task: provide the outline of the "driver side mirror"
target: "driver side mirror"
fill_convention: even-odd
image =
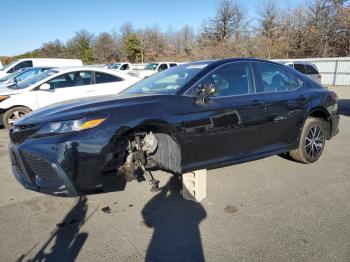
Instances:
[[[52,89],[51,88],[50,84],[46,83],[45,83],[41,85],[39,89],[44,91],[48,91]]]
[[[196,91],[196,96],[199,100],[201,104],[205,104],[210,96],[214,95],[217,91],[217,87],[213,84],[203,84],[198,87]]]

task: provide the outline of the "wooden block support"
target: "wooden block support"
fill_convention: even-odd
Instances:
[[[201,169],[203,170],[199,170],[183,174],[182,177],[182,189],[183,187],[182,194],[184,199],[193,201],[198,202],[202,201],[206,196],[206,180],[207,170],[205,169]]]

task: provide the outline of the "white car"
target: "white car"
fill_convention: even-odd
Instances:
[[[178,65],[178,63],[174,62],[160,62],[158,63],[150,63],[145,66],[143,70],[134,70],[128,73],[130,74],[130,75],[141,78],[141,79],[146,78],[156,73]]]
[[[67,59],[47,58],[27,58],[23,59],[19,59],[12,62],[6,65],[0,69],[0,78],[1,78],[20,69],[24,68],[33,67],[56,67],[77,66],[82,66],[83,64],[81,60],[79,59]]]
[[[3,124],[6,128],[10,128],[15,121],[32,111],[54,103],[79,98],[103,95],[110,95],[117,94],[140,80],[140,79],[108,69],[92,67],[62,67],[48,70],[41,73],[33,77],[23,81],[14,86],[0,88],[0,113]]]
[[[109,69],[113,69],[113,70],[125,72],[130,71],[132,67],[130,63],[124,62],[120,62],[118,63],[114,63],[108,66]]]
[[[20,69],[13,73],[7,75],[1,78],[0,79],[0,88],[2,87],[14,85],[21,82],[42,72],[53,68],[51,67],[28,67],[30,68],[26,68]]]

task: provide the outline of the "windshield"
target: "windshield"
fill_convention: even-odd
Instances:
[[[18,75],[14,77],[15,81],[18,83],[23,81],[38,74],[42,71],[40,68],[29,68],[31,69],[24,70]]]
[[[7,70],[8,68],[17,63],[18,63],[19,60],[14,60],[14,61],[6,65],[2,68],[0,70],[3,71]]]
[[[18,70],[1,78],[0,77],[0,82],[8,81],[8,80],[13,78],[17,76],[23,72],[24,70],[25,69],[22,69]]]
[[[151,64],[147,64],[144,69],[145,70],[156,70],[158,66],[158,63],[149,63]]]
[[[23,89],[28,87],[51,76],[58,73],[58,71],[52,70],[47,70],[33,77],[27,79],[17,84],[16,87],[19,89]]]
[[[186,84],[205,67],[208,64],[200,64],[189,64],[183,65],[166,70],[158,73],[137,83],[121,93],[128,94],[145,94],[149,93],[166,94],[175,94],[177,90],[178,90]]]
[[[120,66],[120,64],[113,64],[108,68],[111,69],[118,69]]]

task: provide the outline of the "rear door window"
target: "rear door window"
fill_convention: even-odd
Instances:
[[[123,81],[123,79],[116,76],[105,73],[97,72],[95,72],[95,79],[96,84],[108,83],[112,82],[116,82]]]
[[[170,63],[170,67],[174,67],[178,65],[175,63]]]
[[[261,79],[262,84],[262,88],[258,88],[257,92],[276,92],[292,90],[296,88],[296,83],[292,83],[292,82],[289,76],[287,69],[281,66],[273,64],[267,63],[257,63],[257,67],[258,73]]]

